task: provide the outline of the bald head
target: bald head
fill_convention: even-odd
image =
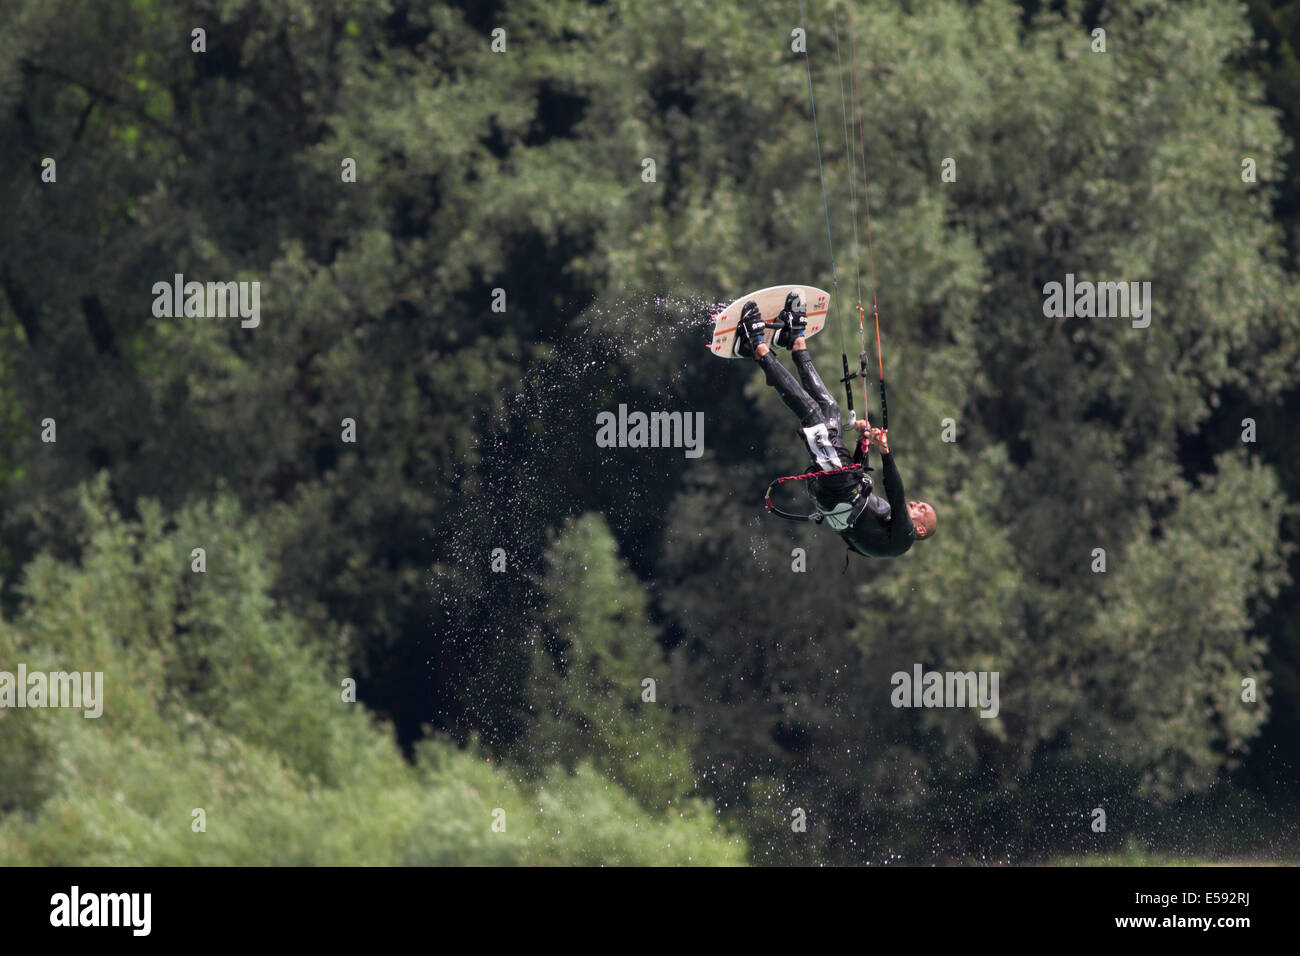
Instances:
[[[908,511],[918,540],[925,540],[933,536],[937,528],[937,516],[932,506],[922,501],[910,501],[908,505]]]

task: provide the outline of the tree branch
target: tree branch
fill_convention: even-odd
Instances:
[[[112,93],[70,75],[56,68],[23,61],[22,67],[27,73],[44,75],[79,87],[94,97],[119,108],[127,112],[164,135],[179,143],[184,154],[189,158],[193,158],[192,149],[181,133],[149,115],[137,106],[126,101]]]

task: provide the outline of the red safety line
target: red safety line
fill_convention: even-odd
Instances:
[[[850,465],[841,467],[827,471],[810,472],[805,474],[779,477],[770,483],[765,494],[765,506],[770,511],[777,511],[772,503],[770,495],[773,487],[786,482],[804,480],[846,472],[862,470],[863,464],[855,463]]]
[[[778,484],[790,481],[809,479],[816,477],[821,477],[849,471],[861,470],[863,466],[859,463],[856,463],[829,470],[812,472],[799,475],[786,476],[780,477],[774,480],[773,484]]]

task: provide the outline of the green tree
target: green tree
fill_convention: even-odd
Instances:
[[[665,809],[696,789],[690,759],[690,736],[672,716],[676,695],[647,614],[647,599],[641,586],[617,555],[617,545],[601,516],[590,514],[565,522],[545,556],[545,569],[539,583],[546,600],[535,616],[534,656],[526,692],[534,722],[519,756],[539,769],[557,765],[570,768],[585,759],[652,809]],[[646,701],[645,680],[653,681],[655,700]]]
[[[112,509],[102,484],[83,497],[83,560],[75,566],[40,555],[27,567],[20,614],[0,623],[0,669],[101,671],[104,676],[103,713],[97,720],[67,709],[0,709],[0,862],[23,865],[121,865],[674,864],[743,862],[746,847],[697,802],[684,803],[665,814],[648,814],[631,795],[588,766],[552,773],[535,784],[518,780],[510,769],[440,738],[422,741],[414,767],[401,758],[389,727],[376,723],[361,705],[343,700],[338,665],[315,656],[306,626],[272,604],[264,534],[241,517],[230,498],[188,507],[169,522],[146,500],[140,521],[125,521]],[[190,571],[190,550],[196,541],[207,545],[208,572]],[[204,811],[205,831],[197,828],[196,808]]]

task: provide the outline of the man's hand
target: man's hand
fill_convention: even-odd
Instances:
[[[890,453],[888,442],[887,431],[880,428],[872,428],[866,420],[858,420],[853,422],[853,428],[857,430],[862,440],[875,444],[885,455]]]

